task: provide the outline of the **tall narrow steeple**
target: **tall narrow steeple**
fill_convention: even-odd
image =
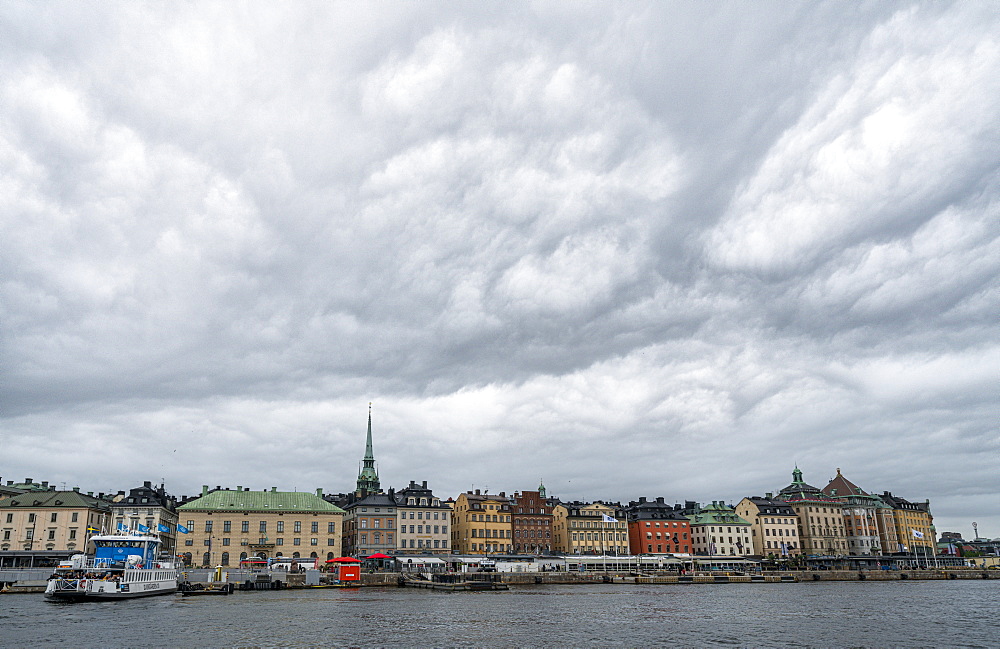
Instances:
[[[363,465],[358,477],[356,490],[359,492],[372,493],[378,493],[380,490],[380,485],[375,463],[373,452],[371,417],[371,403],[369,403],[368,430],[367,428],[366,449]]]

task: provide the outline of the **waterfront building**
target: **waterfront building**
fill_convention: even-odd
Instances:
[[[160,549],[173,555],[176,550],[177,500],[165,491],[164,484],[154,488],[151,481],[145,481],[141,487],[131,489],[126,496],[123,491],[110,505],[112,517],[110,532],[124,527],[133,530],[150,533],[158,536],[161,542]]]
[[[682,511],[690,522],[693,554],[705,556],[749,556],[754,554],[754,550],[750,523],[736,514],[735,509],[722,501],[714,501],[704,506],[692,501],[687,501]]]
[[[756,556],[764,558],[786,558],[799,555],[801,551],[798,535],[798,517],[793,508],[785,502],[775,499],[772,493],[766,493],[764,497],[745,497],[735,507],[736,515],[750,523],[753,548]]]
[[[789,504],[798,516],[798,534],[801,544],[802,553],[808,556],[829,555],[843,555],[849,553],[844,527],[843,502],[826,494],[821,490],[804,482],[802,472],[796,467],[793,471],[793,481],[779,492],[777,498]]]
[[[512,553],[512,514],[513,500],[503,492],[495,495],[484,493],[477,489],[460,494],[456,500],[452,517],[452,550],[459,554]]]
[[[343,536],[342,545],[345,555],[362,558],[378,553],[392,555],[396,552],[397,526],[397,505],[394,492],[391,488],[389,493],[371,493],[344,506]]]
[[[72,490],[56,490],[46,485],[47,489],[29,490],[0,500],[0,566],[15,566],[52,565],[55,561],[67,558],[73,554],[86,552],[89,537],[108,528],[110,521],[110,504],[100,496],[81,493],[77,487]]]
[[[840,468],[837,468],[837,475],[822,490],[825,494],[838,499],[844,504],[843,512],[848,554],[855,555],[882,555],[883,547],[879,531],[880,523],[880,509],[885,516],[885,508],[879,498],[866,492],[842,475]],[[888,551],[895,551],[894,545]],[[883,517],[882,524],[886,522]]]
[[[450,553],[450,538],[451,506],[434,495],[425,480],[421,484],[411,481],[407,487],[395,493],[394,498],[398,515],[398,545],[395,551],[398,554],[415,554],[429,552]]]
[[[561,502],[553,508],[553,549],[568,554],[611,554],[615,555],[628,553],[628,535],[625,509],[618,503],[608,503],[597,501],[591,503],[577,501],[573,502]]]
[[[891,508],[897,540],[898,551],[907,550],[911,552],[928,552],[932,553],[936,544],[936,532],[929,506],[929,499],[922,503],[909,501],[903,498],[895,496],[890,492],[886,491],[879,497]]]
[[[641,496],[638,501],[632,501],[624,511],[628,530],[629,552],[633,554],[654,554],[677,553],[691,554],[692,548],[690,521],[682,512],[680,506],[672,506],[665,503],[663,497],[657,497],[652,502]]]
[[[552,530],[553,520],[552,507],[546,498],[544,484],[540,484],[538,491],[530,491],[514,492],[511,509],[513,552],[519,554],[530,554],[537,555],[550,552],[552,548]]]
[[[270,559],[278,557],[327,559],[341,556],[341,537],[345,510],[324,500],[321,488],[313,492],[283,492],[273,487],[269,490],[255,491],[240,486],[233,490],[203,486],[201,496],[190,500],[177,507],[178,524],[186,529],[186,533],[178,527],[177,553],[186,565],[215,566],[238,565],[240,560],[249,558]]]

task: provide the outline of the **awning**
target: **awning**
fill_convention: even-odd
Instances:
[[[327,560],[326,563],[361,563],[360,559],[349,557],[340,557]]]
[[[382,553],[376,553],[365,558],[370,559],[392,559],[393,557],[386,555]]]
[[[445,564],[446,562],[442,559],[430,557],[397,557],[398,561],[404,564],[432,565],[437,564]]]

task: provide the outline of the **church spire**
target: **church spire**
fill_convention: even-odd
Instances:
[[[380,485],[375,463],[373,451],[371,419],[371,401],[369,407],[368,425],[366,443],[366,451],[363,461],[363,465],[358,477],[356,490],[359,492],[370,493],[376,493],[380,491]]]

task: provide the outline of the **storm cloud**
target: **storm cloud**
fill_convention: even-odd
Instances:
[[[98,491],[162,480],[178,496],[208,484],[338,492],[352,489],[363,450],[369,401],[382,486],[425,480],[443,498],[473,487],[512,491],[544,484],[560,498],[735,500],[785,486],[796,464],[820,487],[840,469],[857,485],[931,503],[938,529],[1000,536],[1000,432],[1000,17],[989,3],[757,3],[383,3],[10,3],[0,6],[0,433],[3,479],[30,476]]]

